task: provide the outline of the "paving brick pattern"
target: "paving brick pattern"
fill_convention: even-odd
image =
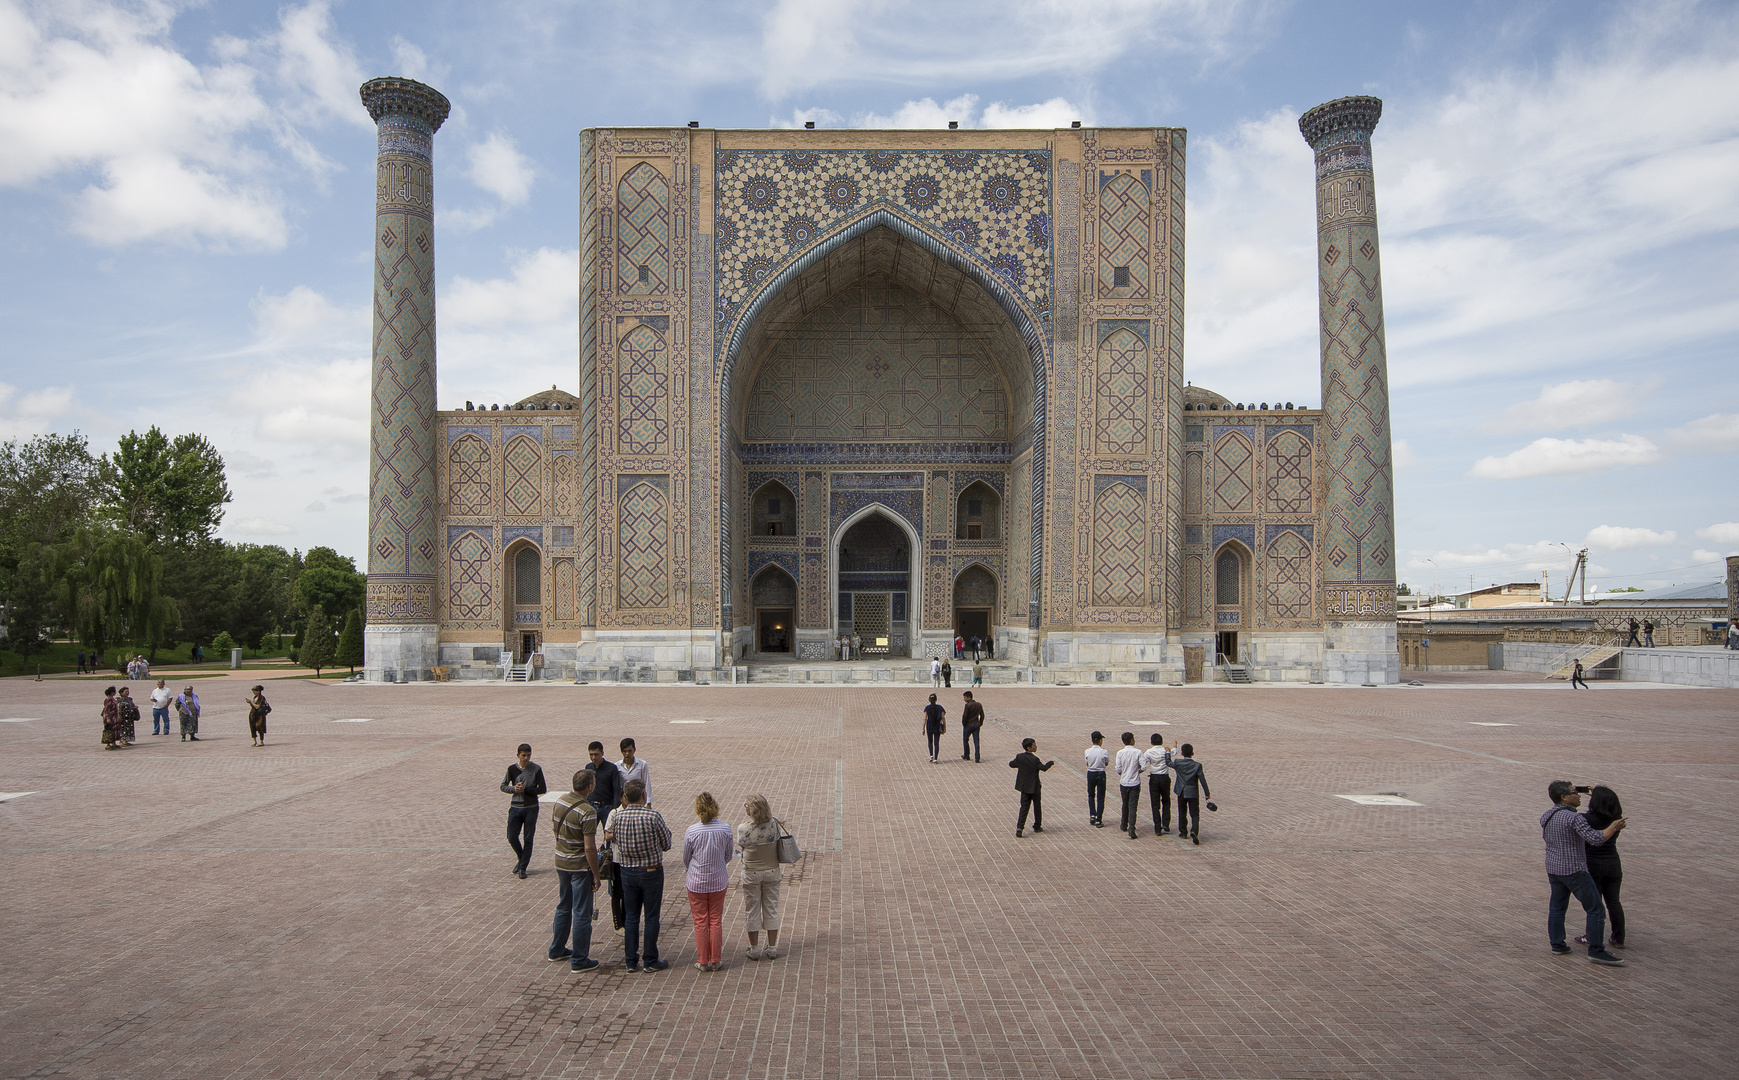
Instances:
[[[1448,687],[1377,689],[986,689],[985,763],[960,762],[953,723],[938,765],[925,759],[918,688],[355,686],[277,683],[268,746],[249,746],[239,686],[209,685],[201,744],[145,735],[129,751],[102,751],[92,683],[4,681],[0,725],[0,791],[40,792],[0,803],[0,1073],[8,1077],[715,1078],[1504,1077],[1725,1075],[1739,1049],[1739,964],[1730,945],[1739,851],[1739,692],[1672,688]],[[583,764],[586,741],[633,735],[652,766],[656,800],[680,835],[696,792],[710,789],[735,821],[743,794],[763,791],[809,852],[785,886],[785,956],[772,963],[745,960],[740,901],[727,905],[725,972],[697,973],[678,859],[672,857],[662,974],[627,974],[607,921],[595,940],[599,971],[578,976],[544,960],[556,887],[546,811],[529,881],[510,877],[499,779],[521,739],[556,780]],[[1559,775],[1614,784],[1634,823],[1623,839],[1631,965],[1615,971],[1546,952],[1539,816],[1547,781]],[[1080,755],[1090,729],[1193,740],[1222,810],[1207,817],[1202,846],[1086,826]],[[1059,763],[1046,777],[1046,833],[1015,839],[1011,757],[1026,734]],[[1357,807],[1334,794],[1403,791],[1421,807]]]

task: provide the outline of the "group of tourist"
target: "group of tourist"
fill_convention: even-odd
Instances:
[[[178,730],[183,742],[199,741],[201,702],[191,683],[178,695],[167,686],[166,680],[159,679],[150,695],[153,735],[167,736]],[[142,714],[128,686],[105,688],[101,712],[101,743],[106,749],[113,750],[133,746],[137,738],[136,726]],[[253,746],[264,746],[267,729],[267,716],[273,709],[265,698],[262,685],[256,684],[244,700]],[[177,729],[171,727],[171,710],[177,716]]]
[[[834,642],[835,660],[848,661],[862,656],[862,639],[855,631],[850,635],[840,634]]]
[[[623,758],[611,763],[598,740],[588,745],[588,763],[572,775],[572,789],[555,798],[552,811],[558,896],[547,957],[551,962],[567,961],[574,973],[596,969],[601,963],[592,956],[592,923],[598,918],[593,894],[608,885],[614,927],[623,937],[624,964],[628,972],[656,972],[669,968],[659,949],[665,887],[664,860],[674,837],[661,812],[653,808],[648,763],[637,756],[634,739],[624,738],[619,745]],[[749,795],[742,806],[745,820],[734,828],[720,820],[721,808],[712,793],[703,791],[693,801],[697,820],[682,836],[682,861],[696,944],[696,970],[712,972],[723,969],[723,913],[732,858],[741,858],[739,885],[745,912],[748,960],[777,959],[781,873],[778,849],[783,830],[763,795]],[[548,791],[542,768],[532,761],[530,744],[521,744],[500,788],[514,797],[509,810],[508,840],[517,858],[512,873],[527,878],[538,811],[538,796]]]
[[[953,659],[965,659],[967,651],[971,652],[971,659],[976,663],[981,657],[981,651],[984,659],[994,659],[994,639],[988,637],[982,639],[976,635],[969,639],[957,635],[953,647]]]
[[[933,686],[939,688],[951,688],[954,669],[949,659],[933,657],[931,663],[931,674]],[[975,658],[971,668],[971,686],[983,686],[984,664]]]

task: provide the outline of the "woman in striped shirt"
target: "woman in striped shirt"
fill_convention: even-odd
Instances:
[[[694,924],[697,955],[696,969],[703,971],[722,970],[722,915],[728,884],[728,863],[732,856],[734,838],[731,826],[718,820],[719,806],[711,793],[703,792],[695,799],[694,810],[699,820],[685,831],[683,847],[683,860],[686,871],[685,878]]]

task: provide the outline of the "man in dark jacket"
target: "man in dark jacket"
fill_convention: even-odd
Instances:
[[[984,720],[984,710],[982,704],[975,700],[972,692],[968,691],[963,694],[964,704],[962,716],[963,760],[970,759],[981,762],[980,745],[980,735]]]
[[[1201,764],[1193,760],[1193,745],[1185,743],[1180,748],[1181,757],[1173,758],[1171,766],[1176,775],[1175,789],[1177,801],[1178,835],[1180,839],[1187,834],[1193,843],[1199,846],[1200,798],[1212,798]]]
[[[513,796],[509,811],[507,838],[518,859],[512,872],[522,879],[526,878],[534,840],[539,809],[538,797],[547,791],[546,783],[540,766],[531,761],[531,745],[523,743],[518,746],[516,763],[509,765],[499,790]]]
[[[1018,770],[1015,787],[1021,794],[1021,799],[1016,836],[1023,837],[1025,824],[1030,806],[1032,814],[1035,834],[1042,832],[1041,772],[1050,770],[1055,760],[1043,762],[1036,756],[1036,741],[1028,737],[1022,741],[1023,752],[1009,762],[1009,766]]]
[[[589,762],[586,768],[596,773],[596,781],[589,798],[597,812],[599,827],[604,828],[611,813],[620,803],[623,782],[619,768],[604,756],[603,742],[593,741],[588,748]]]

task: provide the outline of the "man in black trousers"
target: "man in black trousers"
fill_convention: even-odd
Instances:
[[[509,811],[507,837],[517,859],[513,873],[525,880],[531,855],[539,811],[538,797],[546,792],[547,788],[541,767],[531,761],[532,748],[529,744],[523,743],[518,746],[516,763],[509,765],[499,790],[513,796]]]
[[[1180,748],[1181,757],[1174,758],[1171,767],[1176,775],[1176,784],[1178,835],[1180,839],[1187,835],[1193,843],[1199,846],[1200,802],[1201,798],[1212,798],[1201,765],[1193,759],[1193,745],[1185,743]]]
[[[1009,762],[1009,766],[1018,770],[1015,787],[1021,794],[1021,801],[1017,824],[1016,837],[1023,837],[1029,808],[1032,813],[1035,834],[1042,832],[1041,772],[1048,770],[1054,765],[1054,761],[1041,762],[1036,753],[1036,741],[1030,737],[1022,741],[1023,751]]]

